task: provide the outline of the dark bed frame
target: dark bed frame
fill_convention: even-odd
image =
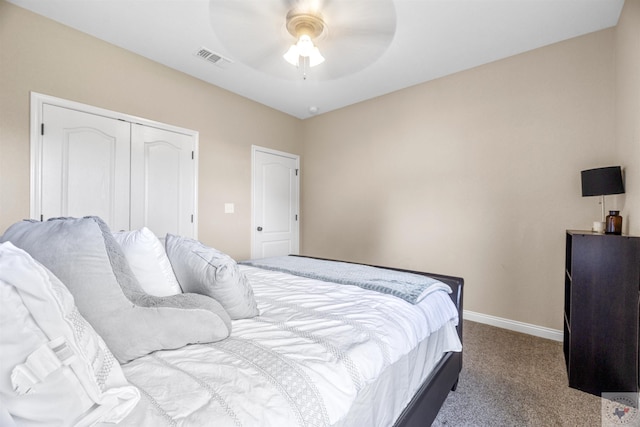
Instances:
[[[460,352],[450,352],[446,353],[425,381],[396,421],[394,427],[424,427],[432,424],[450,391],[455,391],[457,386],[460,372],[462,368],[462,351]],[[404,270],[395,269],[393,270],[405,271],[428,276],[446,283],[452,290],[450,296],[458,310],[459,320],[457,331],[462,343],[463,309],[463,289],[464,279],[457,277]]]
[[[447,352],[430,374],[396,421],[393,427],[426,427],[432,424],[450,391],[455,391],[457,386],[460,372],[462,368],[462,352]],[[457,277],[388,267],[374,266],[380,268],[428,276],[447,284],[452,290],[450,296],[458,311],[459,319],[457,330],[460,339],[462,342],[463,312],[463,291],[464,279]],[[305,257],[333,261],[329,259],[305,256]]]

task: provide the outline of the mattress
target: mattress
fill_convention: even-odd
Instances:
[[[159,351],[122,365],[127,379],[141,390],[142,400],[122,425],[239,426],[325,426],[390,425],[445,352],[462,350],[456,331],[457,311],[448,294],[442,290],[431,293],[418,304],[413,305],[399,298],[352,286],[337,284],[241,265],[253,288],[260,312],[258,317],[233,321],[231,337],[220,342],[187,346],[176,350]]]

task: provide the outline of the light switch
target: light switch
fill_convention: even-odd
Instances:
[[[235,212],[235,208],[234,203],[225,203],[224,208],[225,213],[233,213]]]

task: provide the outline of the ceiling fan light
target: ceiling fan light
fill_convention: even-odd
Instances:
[[[322,63],[326,60],[325,59],[320,53],[319,49],[315,46],[314,48],[309,56],[309,67],[313,67]]]
[[[311,39],[308,35],[302,35],[296,44],[291,46],[287,52],[282,57],[289,63],[295,66],[299,65],[300,57],[309,58],[309,67],[313,67],[324,62],[325,58],[320,53],[319,49],[315,47]]]
[[[297,46],[296,45],[292,45],[288,50],[283,56],[283,57],[286,61],[292,65],[297,66],[298,66],[299,62],[299,51]]]
[[[307,57],[311,55],[315,47],[311,39],[308,35],[301,35],[296,45],[300,56]]]

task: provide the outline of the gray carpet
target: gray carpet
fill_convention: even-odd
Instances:
[[[450,393],[433,425],[439,426],[601,426],[601,398],[568,387],[562,347],[561,343],[465,320],[463,331],[463,342],[464,346],[463,367],[457,390]]]

